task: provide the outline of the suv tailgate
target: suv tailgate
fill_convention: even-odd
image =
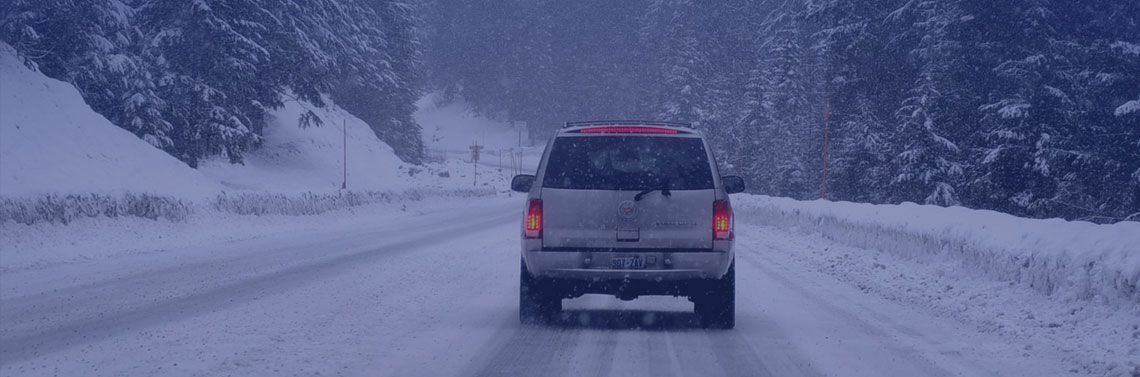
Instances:
[[[634,200],[637,191],[543,189],[544,209],[544,226],[543,247],[550,250],[642,248],[663,249],[710,249],[712,245],[712,205],[714,198],[714,190],[672,190],[668,198],[659,192],[648,193],[639,201]]]
[[[541,196],[544,208],[544,226],[543,245],[545,249],[602,248],[643,248],[710,249],[712,245],[712,208],[715,197],[713,170],[703,139],[691,136],[576,136],[560,137],[555,140],[543,174]],[[644,192],[640,201],[635,198]]]

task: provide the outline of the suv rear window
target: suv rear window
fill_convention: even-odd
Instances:
[[[667,188],[671,190],[713,189],[713,179],[705,148],[700,138],[687,138],[639,136],[594,136],[590,137],[562,137],[555,140],[547,164],[542,186],[548,188],[594,190],[642,190]]]

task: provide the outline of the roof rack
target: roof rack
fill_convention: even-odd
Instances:
[[[620,125],[627,126],[661,126],[674,127],[695,128],[689,123],[660,121],[638,120],[596,120],[592,121],[566,122],[563,128],[586,126]]]

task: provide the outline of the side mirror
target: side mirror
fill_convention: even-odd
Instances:
[[[736,176],[724,176],[720,178],[724,188],[724,189],[727,194],[731,194],[743,192],[746,186],[744,181],[742,177]]]
[[[511,183],[511,188],[513,191],[526,193],[530,191],[536,177],[533,175],[527,175],[523,174],[514,176]]]

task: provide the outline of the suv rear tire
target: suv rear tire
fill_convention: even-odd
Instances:
[[[562,302],[561,298],[549,283],[533,277],[526,268],[525,262],[521,262],[520,275],[520,285],[519,318],[521,323],[546,324],[562,310]]]
[[[700,318],[702,327],[708,328],[731,329],[735,327],[735,263],[733,262],[726,273],[722,278],[712,281],[706,290],[693,298],[695,312]]]

